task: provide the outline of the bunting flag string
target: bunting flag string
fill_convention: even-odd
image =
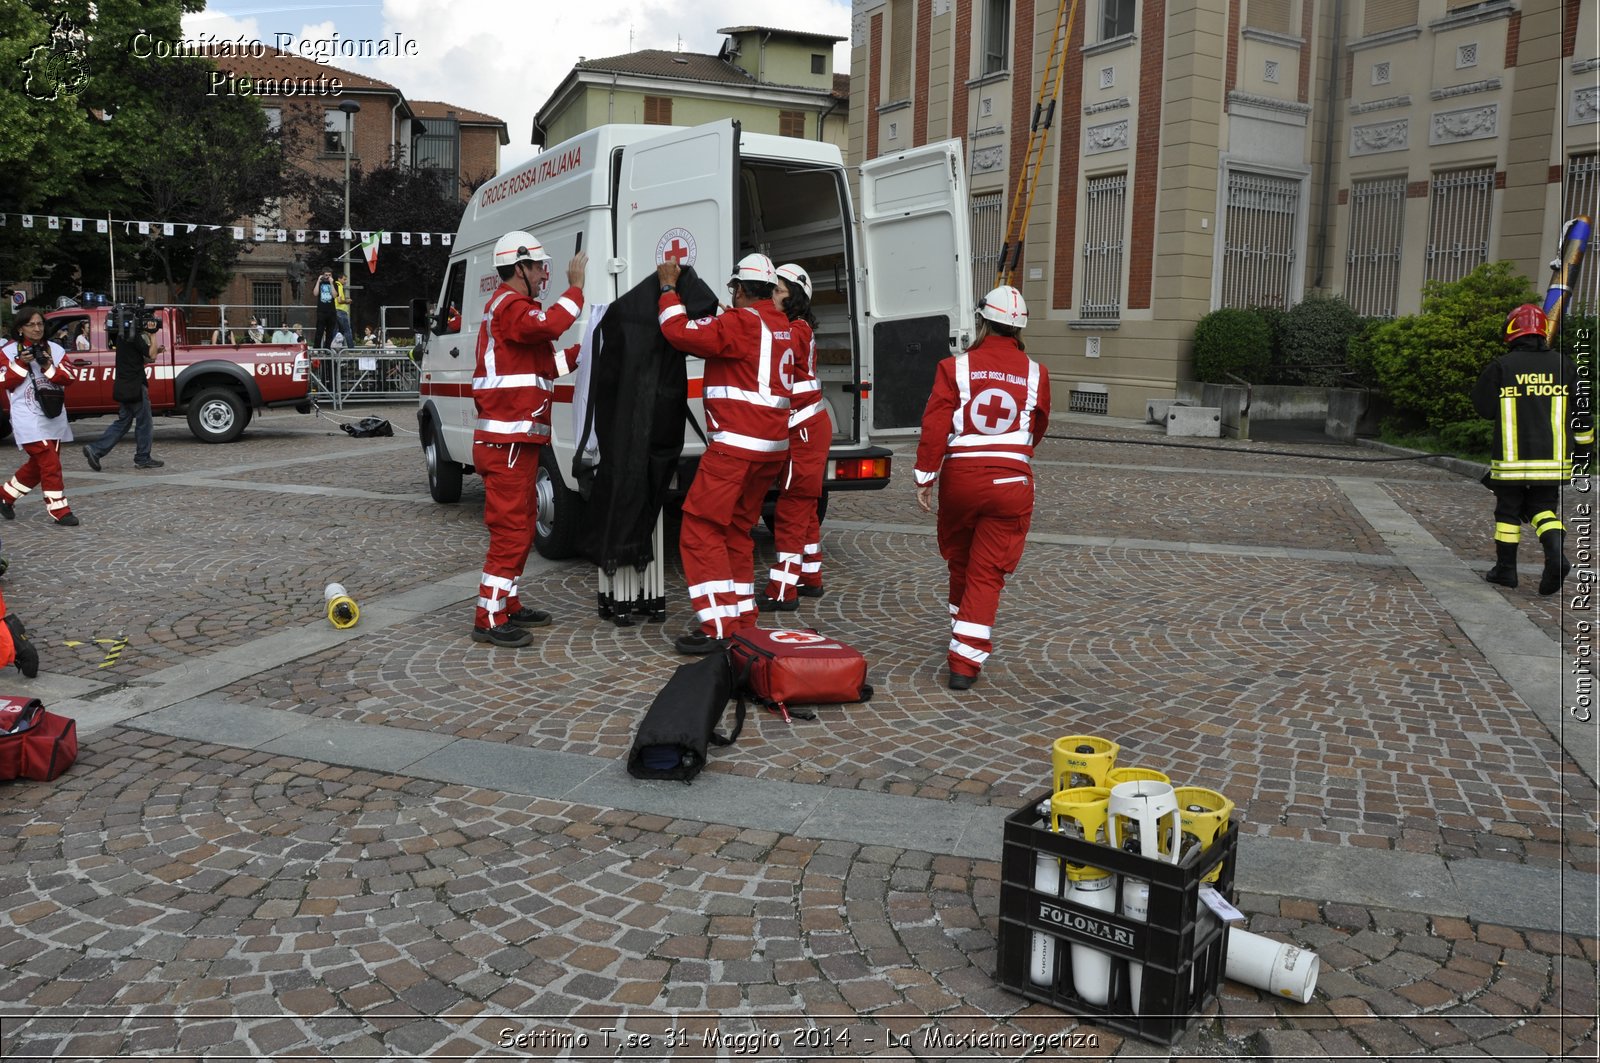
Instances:
[[[23,229],[45,228],[49,230],[82,233],[92,224],[94,234],[105,235],[116,225],[119,235],[158,238],[185,237],[200,231],[225,233],[235,241],[259,243],[329,244],[334,241],[366,241],[374,231],[289,229],[272,226],[198,223],[181,221],[158,221],[135,219],[95,218],[0,212],[0,230],[16,223]],[[379,231],[382,245],[389,245],[396,236],[400,244],[410,246],[415,242],[430,248],[437,237],[439,245],[449,247],[453,241],[453,233]]]

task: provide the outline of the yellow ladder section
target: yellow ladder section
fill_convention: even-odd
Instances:
[[[1078,4],[1077,0],[1061,0],[1055,21],[1055,27],[1047,64],[1033,110],[1027,152],[1008,213],[1006,234],[999,256],[996,286],[1011,285],[1013,275],[1021,264],[1029,216],[1056,109]]]

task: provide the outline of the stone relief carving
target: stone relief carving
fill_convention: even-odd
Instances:
[[[1502,85],[1502,79],[1498,77],[1492,77],[1487,79],[1434,89],[1430,91],[1430,96],[1434,101],[1475,93],[1499,90]]]
[[[1004,165],[1004,146],[993,146],[980,149],[973,153],[971,170],[976,174],[998,169]]]
[[[1412,97],[1408,94],[1351,104],[1349,109],[1351,114],[1357,115],[1373,111],[1406,107],[1412,105]]]
[[[1085,153],[1098,153],[1125,148],[1128,143],[1129,121],[1124,119],[1102,125],[1088,127],[1085,132],[1086,140]]]
[[[1569,111],[1568,125],[1575,125],[1593,123],[1600,114],[1600,87],[1591,86],[1573,90]]]
[[[1091,115],[1105,111],[1128,108],[1132,105],[1129,97],[1120,97],[1086,105],[1083,109],[1084,115]]]
[[[1429,143],[1433,145],[1494,137],[1497,131],[1498,103],[1471,108],[1434,113],[1430,122]]]
[[[1409,118],[1401,118],[1391,121],[1351,127],[1350,155],[1356,156],[1403,150],[1409,146]]]

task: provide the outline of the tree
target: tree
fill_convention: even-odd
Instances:
[[[1402,419],[1437,432],[1478,419],[1469,395],[1484,367],[1505,348],[1500,334],[1507,313],[1519,304],[1540,301],[1528,279],[1516,273],[1511,262],[1484,263],[1457,282],[1428,282],[1424,287],[1421,313],[1384,322],[1351,342],[1351,365],[1372,373]]]
[[[350,226],[355,232],[370,231],[453,233],[457,230],[464,208],[453,189],[447,191],[435,172],[391,162],[370,170],[352,169],[350,188]],[[450,250],[436,239],[427,247],[415,241],[406,246],[397,239],[380,247],[377,273],[370,272],[357,246],[353,249],[351,270],[353,326],[378,325],[378,309],[383,306],[408,304],[412,298],[427,297],[436,291],[448,262]],[[340,232],[344,215],[344,183],[342,177],[317,179],[309,198],[311,226]],[[340,274],[342,244],[317,245],[307,258],[313,269],[329,268]]]
[[[183,13],[203,9],[203,0],[34,0],[0,5],[0,191],[0,211],[40,216],[145,218],[225,225],[260,208],[281,168],[281,153],[256,102],[245,98],[205,95],[209,62],[193,58],[152,56],[155,43],[179,40]],[[119,232],[118,265],[142,276],[163,279],[195,296],[216,294],[240,249],[225,230],[181,229],[173,236],[138,239]],[[10,230],[0,244],[0,277],[25,278],[47,268],[52,278],[45,295],[74,293],[82,286],[103,289],[110,273],[105,236],[36,227]]]

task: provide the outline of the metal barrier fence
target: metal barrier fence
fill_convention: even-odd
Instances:
[[[308,351],[311,360],[311,393],[313,399],[329,402],[336,411],[351,403],[376,402],[415,401],[419,393],[419,372],[409,347],[359,347],[344,349],[313,348]]]

